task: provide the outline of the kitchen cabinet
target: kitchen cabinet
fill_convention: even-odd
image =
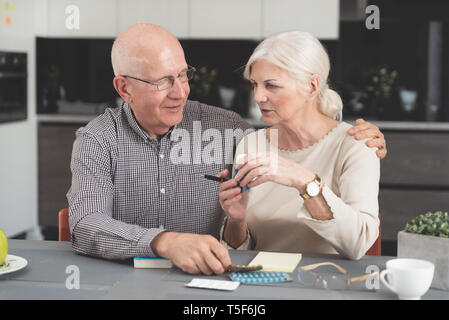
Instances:
[[[38,10],[39,16],[36,13],[37,36],[52,37],[103,38],[108,38],[115,37],[118,33],[118,21],[117,23],[118,11],[117,0],[97,0],[93,1],[85,0],[38,0],[39,6]],[[70,10],[71,6],[75,6],[77,10]],[[79,17],[79,27],[78,29],[76,21]]]
[[[449,190],[445,188],[441,189],[425,188],[421,188],[413,189],[399,186],[392,188],[385,186],[381,186],[379,197],[379,202],[382,226],[382,240],[392,241],[396,241],[398,232],[404,229],[407,222],[419,215],[428,211],[434,212],[437,211],[449,211]]]
[[[398,232],[404,229],[406,223],[415,217],[428,211],[449,211],[449,162],[449,131],[424,131],[418,132],[408,131],[395,131],[383,130],[387,143],[388,154],[386,158],[381,161],[381,172],[379,202],[382,224],[382,240],[396,240]]]
[[[338,39],[339,31],[339,11],[340,1],[328,0],[313,1],[307,0],[262,0],[263,30],[262,37],[266,37],[273,34],[286,31],[295,30],[308,31],[317,38],[329,40],[334,39]]]
[[[260,0],[230,0],[226,1],[216,0],[191,0],[190,11],[190,38],[203,39],[203,38],[216,39],[260,39],[262,36],[262,6]]]
[[[39,141],[38,152],[38,159],[39,181],[38,185],[39,189],[39,225],[44,229],[50,227],[56,228],[58,225],[58,210],[68,207],[66,195],[71,185],[71,175],[70,164],[73,144],[76,130],[86,124],[80,123],[49,123],[41,122],[38,126],[38,137]]]
[[[122,31],[133,24],[141,22],[149,22],[163,26],[179,38],[186,39],[249,39],[260,40],[271,34],[294,29],[308,31],[320,39],[338,39],[339,6],[340,0],[322,0],[318,2],[313,2],[306,0],[230,0],[226,1],[218,0],[98,0],[94,1],[84,0],[36,0],[35,23],[37,36],[48,37],[107,38],[114,38]],[[79,28],[71,28],[75,19],[79,18]],[[72,6],[76,6],[77,12],[71,11],[65,11]]]
[[[387,186],[398,186],[420,188],[444,188],[449,187],[449,145],[448,140],[449,136],[449,132],[398,132],[384,131],[387,142],[388,155],[381,163],[381,169],[382,175],[381,184]]]
[[[118,0],[118,32],[121,32],[133,24],[141,22],[150,22],[162,26],[179,38],[187,38],[189,35],[189,0],[135,0],[131,1],[127,0]]]
[[[25,0],[16,0],[14,1],[0,1],[0,38],[6,37],[10,37],[14,40],[19,40],[19,38],[28,38],[32,37],[32,32],[34,28],[34,16],[33,11],[35,8],[35,4]],[[5,44],[8,39],[1,39],[0,48],[4,50]],[[7,42],[5,46],[9,46]]]
[[[338,39],[339,21],[339,1],[331,0],[323,0],[316,2],[305,0],[248,0],[244,1],[234,0],[225,1],[215,0],[191,0],[190,23],[190,38],[197,38],[262,39],[275,33],[293,30],[301,30],[310,32],[319,39]]]

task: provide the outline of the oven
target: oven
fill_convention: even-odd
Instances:
[[[0,52],[0,123],[23,120],[27,119],[27,53],[9,52]]]

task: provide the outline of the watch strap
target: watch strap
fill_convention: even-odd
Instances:
[[[320,177],[316,174],[313,180],[306,184],[306,190],[302,195],[300,192],[300,196],[305,200],[311,199],[312,197],[307,191],[307,185],[312,182],[314,182],[318,184],[321,190],[322,187],[322,181]],[[321,192],[320,190],[320,194]]]

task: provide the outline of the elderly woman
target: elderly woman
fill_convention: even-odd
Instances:
[[[235,168],[238,172],[233,178],[220,184],[219,201],[227,215],[222,232],[222,241],[233,248],[272,251],[312,253],[337,253],[346,258],[355,259],[362,257],[375,241],[379,232],[378,205],[378,189],[380,166],[375,149],[367,147],[364,141],[357,141],[347,133],[351,126],[342,121],[342,101],[338,94],[329,88],[327,82],[330,66],[328,55],[319,41],[308,33],[296,31],[276,35],[265,40],[257,47],[247,63],[244,75],[254,86],[254,98],[262,113],[264,122],[269,128],[254,132],[244,138],[237,147]],[[225,169],[218,176],[225,177],[230,174]],[[242,192],[245,186],[249,187],[249,193]]]

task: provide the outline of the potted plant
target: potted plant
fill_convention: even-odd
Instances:
[[[194,77],[190,83],[190,89],[191,87],[190,96],[190,100],[197,100],[207,104],[216,105],[218,101],[217,96],[218,96],[217,89],[217,69],[211,69],[206,66],[199,66],[196,71]]]
[[[370,109],[367,113],[382,120],[392,120],[397,117],[397,112],[399,108],[398,104],[399,102],[397,98],[397,86],[398,72],[395,70],[391,70],[386,66],[379,66],[369,70],[365,75],[365,88],[364,92],[368,105]]]
[[[435,271],[433,281],[431,286],[438,289],[449,290],[449,214],[446,212],[438,211],[436,212],[428,212],[418,216],[407,223],[404,230],[398,233],[398,257],[403,258],[414,258],[426,260],[432,262],[435,266]]]

